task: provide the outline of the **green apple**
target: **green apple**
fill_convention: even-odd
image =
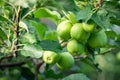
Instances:
[[[62,21],[57,27],[57,29],[58,37],[59,35],[62,39],[66,40],[70,39],[70,31],[72,27],[72,25],[70,21],[66,20],[64,21]]]
[[[49,51],[44,51],[43,55],[43,59],[45,63],[50,64],[55,64],[57,61],[58,63],[58,61],[60,58],[59,54],[55,53],[57,52]]]
[[[116,57],[119,61],[120,59],[120,53],[119,51],[116,55]]]
[[[84,51],[84,46],[80,43],[79,43],[75,40],[70,40],[67,45],[67,49],[69,53],[70,52],[73,56],[82,54]]]
[[[76,23],[76,25],[75,23],[71,29],[71,32],[70,33],[72,38],[78,40],[80,42],[85,43],[88,39],[90,35],[91,34],[85,31],[84,30],[82,26],[82,23]]]
[[[60,59],[56,64],[59,68],[63,70],[71,68],[74,64],[75,62],[73,57],[70,53],[66,52],[64,52],[60,54],[61,58]]]
[[[91,35],[89,39],[88,38],[88,43],[90,47],[95,48],[100,47],[104,47],[107,43],[108,39],[107,38],[106,32],[105,34],[104,30],[100,30],[99,32],[93,33]]]
[[[94,28],[95,30],[95,26],[96,26],[94,22],[90,21],[88,21],[88,23],[83,22],[82,25],[83,25],[83,29],[87,32],[93,32]]]

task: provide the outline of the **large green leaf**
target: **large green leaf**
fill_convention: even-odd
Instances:
[[[41,8],[37,9],[34,13],[34,17],[37,18],[51,18],[55,20],[58,20],[60,18],[60,14],[55,11],[52,11],[46,8]]]
[[[21,51],[21,55],[26,56],[24,57],[29,57],[38,58],[42,57],[43,52],[41,47],[39,45],[31,44],[25,44],[22,50]]]
[[[78,13],[77,11],[76,18],[77,20],[81,20],[82,18],[82,20],[89,19],[90,18],[92,14],[91,12],[91,8],[88,4],[88,6],[86,6],[86,8],[82,10],[81,9]]]
[[[46,30],[46,29],[45,25],[42,24],[35,21],[30,21],[31,23],[35,28],[40,39],[43,40]]]
[[[62,79],[63,80],[90,80],[86,75],[78,73],[79,74],[72,74]]]
[[[35,43],[37,42],[37,41],[34,34],[32,33],[25,33],[24,35],[20,37],[20,41],[23,43],[32,43],[30,44]]]
[[[110,17],[106,16],[99,15],[95,13],[94,15],[93,13],[92,19],[95,23],[101,27],[106,29],[109,28],[110,28],[110,23],[109,18]]]
[[[50,50],[58,52],[62,50],[61,46],[60,45],[57,41],[48,40],[44,40],[40,42],[41,47],[45,50]]]

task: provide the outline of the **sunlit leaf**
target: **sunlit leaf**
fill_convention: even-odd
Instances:
[[[41,47],[38,45],[29,44],[25,44],[22,50],[21,51],[21,55],[28,57],[38,58],[42,57],[43,52]]]
[[[24,29],[28,32],[29,32],[27,25],[22,21],[20,21],[19,24],[20,27]]]
[[[43,24],[33,21],[31,21],[31,23],[35,28],[40,39],[43,40],[46,30],[45,24],[44,26]]]
[[[45,8],[41,8],[37,9],[34,13],[34,17],[37,18],[50,18],[56,20],[56,21],[60,19],[60,14],[58,12],[54,11],[50,11],[49,9]]]
[[[30,33],[25,33],[24,35],[20,37],[20,41],[23,43],[32,43],[30,44],[37,42],[34,34]]]

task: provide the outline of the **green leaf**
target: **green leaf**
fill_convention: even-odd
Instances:
[[[39,45],[31,44],[25,44],[22,50],[21,51],[21,55],[26,56],[24,57],[29,57],[38,58],[42,57],[43,52],[41,47]]]
[[[96,24],[102,28],[106,29],[110,28],[110,24],[109,17],[107,16],[102,16],[95,13],[95,15],[94,13],[91,19],[96,23]]]
[[[34,34],[32,33],[25,33],[20,39],[21,42],[24,43],[32,43],[30,44],[37,42]]]
[[[0,6],[3,6],[4,4],[4,0],[0,0]]]
[[[34,17],[37,18],[51,18],[55,20],[58,20],[60,18],[60,14],[58,12],[54,11],[50,11],[49,9],[45,8],[41,8],[37,9],[34,13]]]
[[[7,39],[7,35],[0,27],[0,39],[5,40]]]
[[[46,32],[44,40],[48,40],[46,39],[52,40],[56,40],[57,38],[57,34],[55,30],[51,30],[53,31],[48,31]]]
[[[45,36],[46,29],[45,25],[42,24],[35,21],[30,21],[31,23],[35,28],[40,39],[43,40],[44,38],[44,34]]]
[[[76,18],[77,20],[81,20],[82,18],[82,20],[89,19],[90,18],[92,14],[91,12],[91,8],[88,4],[88,6],[86,6],[86,8],[82,10],[81,10],[76,14]]]
[[[101,70],[98,66],[98,64],[95,64],[93,58],[89,57],[81,59],[80,60],[80,61],[90,66],[97,71],[101,72]]]
[[[58,52],[62,50],[61,46],[60,45],[57,41],[45,40],[44,40],[40,42],[41,47],[45,50],[50,50]]]
[[[78,73],[79,74],[72,74],[62,79],[63,80],[90,80],[86,75]]]

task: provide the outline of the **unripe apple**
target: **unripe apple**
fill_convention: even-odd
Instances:
[[[71,68],[74,64],[75,63],[74,60],[73,56],[69,53],[68,52],[64,52],[60,54],[61,58],[60,59],[56,64],[59,68],[63,70]]]
[[[107,39],[108,41],[106,33],[102,30],[101,31],[94,33],[93,32],[88,40],[88,43],[90,47],[95,48],[100,47],[104,47],[107,43]]]
[[[119,61],[120,59],[120,53],[119,51],[116,55],[116,57]]]
[[[59,54],[55,53],[57,52],[49,51],[45,51],[43,54],[43,59],[45,63],[50,64],[55,64],[57,61],[58,63],[58,61],[60,58]]]
[[[83,25],[83,29],[87,32],[93,32],[94,28],[95,30],[95,26],[96,26],[94,22],[90,21],[88,21],[88,23],[83,22],[82,25]]]
[[[79,44],[76,40],[72,40],[68,42],[67,47],[68,52],[70,52],[73,56],[82,54],[84,51],[84,47],[80,42]]]
[[[66,20],[64,21],[63,21],[57,26],[57,30],[58,36],[60,36],[62,39],[67,40],[70,38],[70,32],[72,25],[70,21]]]
[[[70,33],[72,38],[78,40],[80,42],[85,43],[88,39],[90,35],[91,34],[85,31],[84,30],[82,26],[82,23],[76,23],[76,25],[75,23],[71,29],[71,32]]]

